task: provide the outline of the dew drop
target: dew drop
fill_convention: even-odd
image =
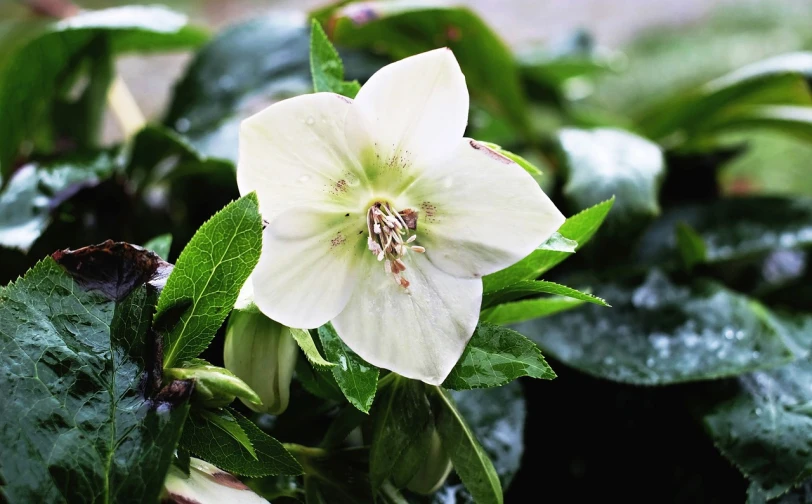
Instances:
[[[306,124],[309,125],[313,125],[315,122],[315,118],[314,120],[313,116],[308,116],[306,120]]]
[[[184,133],[188,131],[191,125],[189,120],[186,118],[180,118],[176,121],[175,125],[175,129],[180,133]]]
[[[754,412],[756,415],[757,416],[761,416],[762,412],[762,409],[757,407],[758,408],[755,408]]]
[[[310,176],[308,175],[303,175],[297,180],[301,183],[305,183],[310,180]]]

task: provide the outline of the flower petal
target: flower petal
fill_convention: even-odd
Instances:
[[[344,134],[345,117],[352,104],[351,99],[332,93],[318,93],[299,96],[278,102],[242,122],[240,130],[240,149],[237,173],[238,186],[242,195],[256,190],[259,199],[261,212],[266,220],[272,220],[280,213],[290,208],[300,206],[324,208],[350,205],[358,199],[353,193],[359,188],[360,178],[363,174],[354,156],[349,153]]]
[[[481,277],[509,266],[522,259],[550,237],[564,222],[565,218],[531,176],[516,163],[471,139],[463,139],[450,159],[429,169],[407,189],[404,197],[418,212],[416,243],[426,248],[426,255],[437,267],[450,274],[464,278]]]
[[[445,157],[451,153],[462,136],[467,125],[469,101],[465,78],[453,54],[449,49],[443,48],[416,55],[385,66],[373,75],[361,88],[347,116],[346,130],[348,143],[353,151],[358,153],[367,170],[379,170],[383,167],[391,169],[416,165],[421,166],[433,160]]]
[[[338,314],[348,302],[357,279],[358,258],[363,256],[366,242],[366,224],[365,215],[338,213],[305,208],[295,208],[286,211],[275,218],[266,228],[263,234],[263,249],[259,262],[251,276],[254,292],[254,302],[265,315],[289,327],[302,328],[315,328],[325,323]]]
[[[426,257],[419,254],[410,254],[404,276],[410,283],[407,290],[396,283],[390,274],[386,273],[382,264],[371,257],[363,262],[360,280],[347,306],[332,322],[339,336],[348,346],[369,363],[392,371],[406,377],[437,385],[442,383],[461,356],[476,327],[482,295],[482,280],[457,278],[447,274],[435,267]]]

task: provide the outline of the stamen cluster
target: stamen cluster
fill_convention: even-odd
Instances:
[[[401,274],[407,269],[403,259],[409,250],[419,253],[425,253],[425,248],[418,245],[410,245],[417,239],[417,235],[413,232],[416,228],[417,212],[410,209],[399,212],[393,210],[389,203],[377,202],[368,209],[367,220],[369,233],[368,240],[368,248],[378,260],[384,262],[385,271],[393,276],[395,282],[404,288],[408,288],[410,284]]]

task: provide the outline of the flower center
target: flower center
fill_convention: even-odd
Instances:
[[[369,233],[368,240],[368,248],[378,260],[384,262],[385,271],[393,276],[395,282],[404,288],[408,288],[410,283],[404,278],[403,272],[407,269],[403,259],[409,251],[424,253],[426,248],[411,244],[418,238],[415,233],[418,215],[416,210],[408,209],[398,212],[394,210],[388,202],[376,202],[369,209],[367,215],[367,221]]]

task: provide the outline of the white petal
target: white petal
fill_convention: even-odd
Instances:
[[[550,237],[564,222],[565,218],[531,176],[513,161],[468,138],[461,140],[451,158],[428,169],[407,191],[403,198],[418,211],[416,244],[426,247],[426,256],[443,271],[459,277],[480,277],[502,269],[522,259]]]
[[[366,242],[366,226],[365,215],[328,212],[305,208],[295,208],[282,213],[268,225],[263,234],[263,248],[259,262],[251,276],[254,292],[254,302],[265,315],[289,327],[312,328],[322,325],[338,314],[344,307],[349,299],[355,284],[358,259],[364,254]]]
[[[301,206],[324,208],[347,205],[357,200],[355,192],[360,186],[361,171],[354,156],[348,151],[344,133],[345,117],[353,101],[333,93],[319,93],[299,96],[276,103],[242,122],[240,130],[240,146],[237,179],[241,194],[257,191],[261,212],[266,220],[272,220],[280,213],[290,208]]]
[[[482,280],[456,278],[439,270],[421,254],[410,254],[406,261],[407,268],[403,275],[410,283],[408,290],[396,284],[391,274],[385,273],[383,265],[373,259],[364,261],[358,284],[347,306],[332,322],[340,338],[360,356],[371,364],[390,370],[406,377],[437,385],[442,383],[459,359],[477,324],[482,295]]]
[[[214,466],[196,458],[190,458],[190,472],[188,476],[173,464],[169,469],[164,486],[164,493],[162,502],[195,502],[201,504],[217,504],[226,502],[236,504],[253,504],[268,503],[268,501],[256,494],[252,490],[231,474],[225,472]]]
[[[463,134],[467,123],[469,102],[465,79],[450,49],[443,48],[412,56],[383,67],[366,82],[356,97],[348,115],[346,129],[348,143],[368,170],[385,168],[390,171],[414,165],[420,166],[450,154]]]

